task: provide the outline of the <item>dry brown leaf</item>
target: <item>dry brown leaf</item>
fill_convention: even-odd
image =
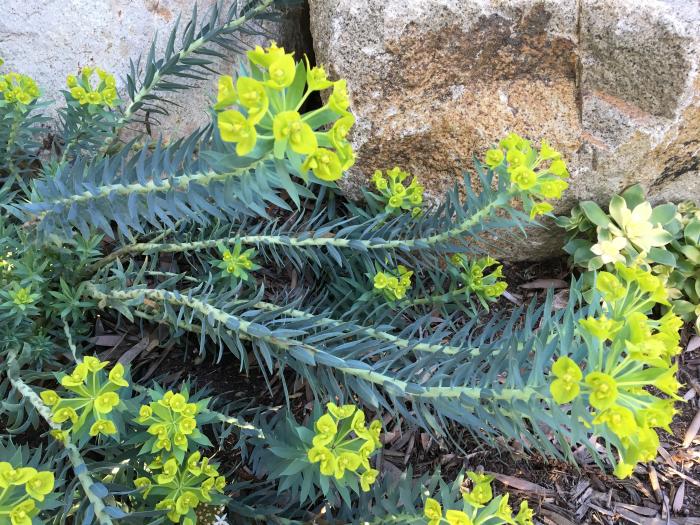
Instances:
[[[555,492],[553,490],[545,488],[529,481],[519,478],[502,474],[492,472],[488,472],[488,474],[493,475],[497,480],[506,485],[515,489],[544,497],[551,497],[555,496]]]
[[[668,452],[665,447],[663,443],[662,445],[659,446],[657,450],[658,454],[662,457],[667,464],[675,468],[677,465],[675,461]]]
[[[520,285],[519,288],[526,289],[537,289],[560,288],[568,288],[569,284],[565,281],[560,279],[546,278],[542,278],[540,279],[536,279],[530,282]]]
[[[126,334],[105,334],[92,338],[90,341],[97,346],[108,347],[113,347],[119,345],[122,341],[125,338]]]
[[[557,513],[547,509],[540,509],[539,513],[542,517],[548,519],[551,524],[558,525],[576,525],[572,521]]]
[[[663,498],[658,478],[657,473],[655,469],[652,465],[648,465],[648,473],[651,485],[657,502],[661,503],[663,500]]]
[[[429,450],[431,438],[430,438],[429,434],[422,432],[421,432],[420,436],[420,440],[422,448],[426,451]]]
[[[119,357],[118,362],[124,365],[128,365],[138,356],[144,351],[148,352],[160,343],[157,339],[151,339],[151,333],[142,339]]]
[[[510,301],[511,302],[517,305],[521,305],[522,303],[522,297],[519,295],[506,291],[503,293],[503,297]]]

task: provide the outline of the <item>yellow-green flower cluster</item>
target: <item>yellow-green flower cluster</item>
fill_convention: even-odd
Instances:
[[[197,451],[188,456],[186,461],[182,465],[174,458],[165,460],[160,456],[148,465],[148,475],[134,479],[134,486],[141,491],[144,499],[153,501],[157,500],[154,505],[155,510],[167,510],[167,516],[172,522],[187,525],[195,525],[199,522],[196,510],[200,504],[214,504],[222,500],[220,496],[226,485],[226,478],[220,475],[215,464],[211,463],[209,458],[203,456]]]
[[[165,453],[174,455],[178,462],[182,462],[191,442],[197,442],[202,436],[198,428],[197,416],[201,411],[203,402],[195,403],[190,402],[186,391],[176,393],[172,391],[167,391],[160,397],[151,402],[140,407],[139,416],[135,421],[141,425],[148,426],[146,431],[151,437],[144,443],[144,450],[153,453]]]
[[[648,271],[616,263],[614,273],[598,272],[595,288],[604,301],[601,315],[581,319],[580,324],[582,334],[591,352],[585,374],[573,360],[565,356],[559,357],[552,367],[553,380],[549,388],[553,398],[558,404],[586,401],[592,423],[601,434],[611,432],[621,458],[615,469],[616,476],[625,477],[631,474],[636,463],[654,459],[659,442],[655,428],[663,428],[667,430],[675,412],[673,401],[682,399],[677,395],[681,384],[676,380],[677,366],[671,359],[681,351],[679,330],[683,321],[670,311],[656,321],[647,316],[657,304],[668,305],[667,294],[663,281]],[[669,397],[663,398],[654,395],[647,389],[651,386]]]
[[[424,515],[429,525],[439,525],[447,523],[449,525],[475,525],[485,523],[496,525],[502,524],[533,525],[533,512],[529,507],[527,501],[522,501],[517,515],[513,516],[513,511],[508,502],[509,495],[505,494],[494,498],[491,484],[493,476],[481,473],[467,472],[467,476],[471,482],[471,489],[465,489],[462,493],[463,505],[461,509],[449,509],[444,512],[441,504],[435,499],[427,497],[424,506]]]
[[[367,427],[364,413],[353,405],[338,406],[331,402],[327,404],[328,412],[320,417],[315,423],[315,429],[316,433],[312,441],[313,447],[308,450],[307,456],[310,463],[319,463],[321,475],[332,476],[338,481],[349,475],[358,477],[362,491],[368,492],[378,476],[378,471],[370,466],[369,459],[381,446],[380,436],[381,432],[381,424],[380,420],[374,420]]]
[[[40,512],[36,504],[43,502],[47,496],[53,491],[55,482],[53,472],[39,471],[32,467],[22,467],[14,468],[9,462],[0,462],[0,523],[15,525],[32,525],[32,519]]]
[[[9,291],[9,295],[11,299],[15,306],[21,309],[25,308],[28,305],[34,304],[42,296],[37,293],[32,293],[31,286],[25,287],[21,287],[17,284],[13,289]]]
[[[59,439],[66,435],[63,432],[84,436],[86,431],[91,438],[101,435],[117,436],[119,432],[116,423],[115,412],[121,411],[125,408],[120,396],[119,390],[130,386],[125,377],[126,369],[118,362],[107,374],[105,369],[109,363],[92,356],[86,356],[73,370],[70,374],[60,374],[58,377],[63,388],[72,394],[68,397],[60,397],[58,393],[52,390],[45,390],[40,393],[40,397],[47,406],[51,407],[52,418],[55,423],[68,425],[65,431],[57,431],[53,434]]]
[[[292,53],[287,53],[273,42],[267,49],[257,47],[248,53],[252,76],[238,76],[235,86],[232,76],[224,76],[219,79],[217,102],[215,108],[218,112],[218,127],[222,140],[236,144],[236,153],[240,156],[253,155],[260,158],[271,151],[276,159],[288,158],[299,165],[302,175],[311,170],[319,180],[332,181],[339,179],[344,171],[354,164],[355,157],[351,146],[346,138],[354,122],[354,117],[348,112],[349,102],[345,80],[331,82],[322,67],[312,67],[307,63],[295,63]],[[310,94],[333,87],[326,106],[303,115],[299,111]],[[324,131],[320,128],[332,124],[332,128]],[[238,109],[225,109],[235,105]]]
[[[379,170],[375,171],[372,177],[373,182],[380,195],[381,199],[385,206],[385,211],[389,213],[402,213],[400,212],[411,210],[412,217],[418,216],[421,212],[421,206],[423,202],[423,196],[424,188],[418,182],[417,177],[413,177],[410,184],[406,185],[405,181],[411,175],[397,167],[392,169],[387,171],[386,176]]]
[[[256,254],[256,250],[252,248],[243,251],[240,241],[234,247],[233,251],[224,248],[222,244],[219,248],[222,254],[222,259],[216,263],[217,267],[221,269],[225,275],[229,276],[235,281],[239,280],[246,281],[250,278],[249,272],[262,268],[252,261]]]
[[[112,108],[117,101],[118,95],[116,89],[116,84],[115,77],[111,74],[99,68],[85,67],[81,71],[79,75],[68,75],[66,82],[71,97],[82,105],[107,106]],[[92,78],[93,74],[97,74],[98,80],[97,85],[93,87],[92,82]]]
[[[464,254],[454,254],[449,260],[451,264],[457,271],[456,279],[467,293],[474,293],[481,299],[485,301],[493,301],[502,295],[507,290],[507,283],[502,278],[503,266],[494,259],[488,256],[471,261]],[[495,269],[488,272],[486,270],[496,265]]]
[[[379,271],[374,275],[373,282],[373,288],[385,296],[387,300],[392,301],[400,300],[406,297],[406,292],[412,287],[411,279],[414,273],[402,265],[398,265],[397,270],[392,272],[384,271]]]
[[[0,76],[0,99],[10,104],[17,104],[21,106],[25,106],[30,104],[39,97],[40,93],[39,89],[35,81],[28,76],[14,72],[11,72]],[[0,66],[4,63],[0,58]]]
[[[536,199],[559,199],[569,184],[564,180],[569,177],[568,169],[560,153],[551,147],[546,141],[542,141],[540,149],[532,146],[531,142],[513,132],[499,142],[499,147],[488,150],[485,157],[485,162],[488,167],[508,175],[511,184],[527,197],[524,201],[525,207],[531,218],[553,211],[552,205],[544,200]]]

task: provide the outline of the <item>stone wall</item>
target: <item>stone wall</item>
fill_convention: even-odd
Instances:
[[[374,169],[399,165],[418,175],[435,196],[454,184],[461,170],[470,166],[473,154],[479,155],[511,129],[533,140],[548,139],[563,152],[572,170],[572,186],[557,211],[563,212],[581,198],[606,202],[611,194],[640,181],[655,200],[700,199],[699,149],[700,145],[700,3],[690,0],[310,0],[311,26],[317,60],[336,77],[346,78],[358,123],[351,139],[358,152],[358,162],[346,183],[349,193],[366,182]],[[507,248],[506,255],[515,258],[551,255],[558,248],[551,234],[533,233],[526,247]]]

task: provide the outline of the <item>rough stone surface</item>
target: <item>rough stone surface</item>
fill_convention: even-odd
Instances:
[[[196,2],[202,16],[217,0],[100,0],[11,0],[2,3],[2,14],[0,18],[0,56],[7,62],[1,71],[15,70],[29,75],[37,80],[46,98],[62,102],[66,76],[84,66],[98,66],[116,74],[119,91],[123,94],[125,73],[129,70],[130,59],[138,59],[141,54],[147,56],[152,39],[159,34],[159,51],[165,48],[171,28],[182,13],[182,24],[186,23]],[[162,120],[161,125],[153,125],[153,132],[178,136],[192,131],[208,120],[209,101],[216,85],[216,79],[212,78],[196,89],[171,97],[180,107],[170,107],[170,115]],[[249,45],[267,42],[265,37],[244,37],[242,44]],[[267,24],[266,28],[272,35],[281,33],[282,29],[278,24]],[[230,72],[231,66],[227,64],[218,64],[220,70]],[[227,57],[233,62],[237,61],[236,54]]]
[[[334,77],[346,78],[358,123],[351,139],[358,152],[358,162],[346,182],[346,190],[353,195],[375,170],[400,165],[419,176],[433,196],[455,183],[462,169],[470,167],[472,155],[479,155],[511,129],[535,141],[546,138],[562,151],[572,170],[571,188],[556,211],[563,212],[581,198],[606,202],[610,195],[637,181],[646,186],[653,200],[700,199],[700,76],[700,3],[685,0],[310,0],[311,27],[317,62],[325,65]],[[505,257],[524,258],[552,255],[557,249],[556,236],[538,229],[529,237],[526,251],[519,247],[506,248]]]

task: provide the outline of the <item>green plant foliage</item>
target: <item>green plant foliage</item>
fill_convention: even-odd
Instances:
[[[607,213],[592,201],[581,202],[572,211],[570,217],[559,217],[556,222],[568,232],[568,241],[564,248],[571,256],[574,264],[590,271],[605,267],[610,269],[615,262],[622,262],[629,265],[642,265],[663,278],[669,291],[673,311],[687,321],[694,321],[696,330],[700,334],[700,210],[695,202],[684,202],[677,205],[667,203],[654,207],[646,200],[642,187],[636,184],[611,199]]]
[[[614,202],[613,220],[584,202],[570,229],[591,234],[590,222],[601,229],[600,265],[610,265],[595,276],[572,281],[567,306],[555,308],[553,296],[484,318],[485,311],[507,290],[501,265],[484,251],[487,235],[509,236],[551,209],[567,186],[566,162],[545,141],[538,145],[511,133],[435,205],[424,202],[421,184],[398,167],[373,177],[376,194],[364,189],[366,202],[349,203],[335,184],[355,160],[348,136],[354,123],[347,84],[274,44],[249,50],[233,75],[220,75],[209,126],[167,142],[140,135],[126,144],[120,137],[126,127],[165,113],[168,95],[210,78],[216,60],[239,48],[239,33],[256,33],[256,23],[273,16],[281,2],[262,0],[224,9],[219,3],[203,19],[195,10],[187,24],[176,23],[159,58],[154,45],[127,73],[121,90],[110,72],[87,68],[68,78],[51,149],[42,151],[41,125],[49,120],[36,83],[16,73],[3,74],[0,85],[0,357],[7,366],[0,373],[0,523],[213,524],[224,513],[230,523],[306,524],[322,513],[339,523],[533,523],[527,503],[513,511],[505,494],[494,496],[490,474],[468,472],[449,485],[437,474],[416,478],[410,470],[392,480],[381,471],[382,427],[390,422],[407,432],[418,429],[462,452],[474,440],[497,446],[516,441],[543,454],[574,462],[573,448],[585,447],[600,466],[627,477],[637,462],[653,459],[658,429],[667,428],[677,399],[678,291],[690,281],[698,239],[697,209],[662,206],[650,211],[632,192]],[[226,371],[235,390],[245,374],[257,378],[254,399],[232,400],[191,378],[177,378],[156,368],[146,375],[135,352],[102,354],[96,325],[132,332],[157,328],[160,342],[195,352],[195,364],[222,366],[225,352],[238,363]],[[324,105],[305,111],[313,93],[324,91]],[[613,251],[621,236],[632,253],[620,259]],[[641,262],[642,256],[654,257],[653,273]],[[656,305],[669,309],[660,319],[652,315]],[[314,401],[300,403],[299,387]]]

